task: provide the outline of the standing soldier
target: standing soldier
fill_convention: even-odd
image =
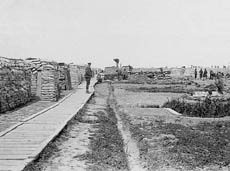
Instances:
[[[213,78],[213,72],[214,71],[210,70],[210,77],[209,77],[211,81]]]
[[[224,84],[220,74],[218,72],[215,79],[215,84],[217,88],[218,93],[223,94],[224,86]]]
[[[207,71],[205,67],[203,74],[203,78],[207,79]]]
[[[195,79],[197,79],[197,69],[195,67]]]
[[[200,76],[200,78],[201,80],[203,76],[203,72],[202,67],[199,72]]]
[[[84,75],[86,82],[86,93],[90,93],[89,90],[90,81],[92,77],[92,73],[93,75],[91,68],[91,63],[88,63],[88,65],[85,69],[85,75]]]

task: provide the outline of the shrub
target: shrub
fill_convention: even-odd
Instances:
[[[211,99],[207,97],[204,101],[195,103],[190,103],[183,100],[178,99],[174,99],[165,103],[164,103],[162,107],[172,108],[174,110],[184,115],[190,116],[201,117],[219,117],[230,116],[230,101],[224,102],[220,101],[222,100],[215,99]]]

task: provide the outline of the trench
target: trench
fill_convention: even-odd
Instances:
[[[119,107],[118,107],[116,102],[116,98],[114,94],[114,88],[110,83],[109,88],[109,103],[113,109],[115,113],[118,120],[117,126],[120,131],[121,132],[124,143],[124,147],[128,158],[128,160],[130,171],[146,171],[146,170],[142,164],[139,159],[140,157],[139,148],[138,148],[136,140],[133,139],[129,130],[129,128],[127,124],[123,122],[120,116],[123,114],[119,112]]]

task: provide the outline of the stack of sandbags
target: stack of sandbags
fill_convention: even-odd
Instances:
[[[61,89],[62,90],[70,90],[71,88],[71,84],[70,73],[69,69],[67,65],[63,63],[59,63],[58,72],[59,70],[59,86]]]
[[[25,61],[30,64],[31,64],[34,70],[36,70],[42,66],[42,63],[40,59],[38,58],[27,58]]]
[[[5,67],[7,67],[9,64],[9,59],[4,57],[0,57],[0,68]]]
[[[25,61],[30,65],[30,69],[32,73],[31,80],[31,92],[33,96],[36,96],[37,94],[38,84],[37,86],[38,82],[38,72],[41,71],[42,67],[42,63],[40,59],[38,58],[27,58]]]
[[[69,67],[70,77],[71,81],[71,85],[74,89],[75,88],[81,83],[81,74],[78,66],[76,65],[70,64]]]
[[[33,73],[31,77],[31,92],[32,96],[36,96],[37,88],[37,74],[39,73],[35,72],[37,73]]]
[[[31,72],[27,70],[18,70],[12,67],[13,68],[7,67],[3,67],[1,68],[0,69],[0,80],[1,78],[0,85],[0,113],[8,111],[25,104],[31,100]]]
[[[57,101],[59,99],[60,95],[60,91],[58,83],[58,72],[55,66],[50,64],[47,64],[43,65],[43,70],[41,72],[41,97],[40,95],[41,100],[48,101]]]
[[[84,65],[78,65],[79,71],[78,77],[80,82],[82,82],[84,79],[85,72],[86,66]]]

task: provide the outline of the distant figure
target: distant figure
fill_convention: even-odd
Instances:
[[[84,75],[86,82],[86,93],[90,93],[89,90],[90,81],[92,77],[93,74],[91,68],[91,63],[88,63],[88,65],[85,69],[85,75]]]
[[[203,78],[207,79],[207,71],[205,67],[203,74]]]
[[[210,78],[209,76],[210,80],[213,80],[214,74],[214,73],[211,69],[210,72]]]
[[[220,74],[217,74],[215,81],[215,85],[216,85],[218,93],[223,94],[224,86],[224,84]]]
[[[196,67],[194,72],[195,76],[195,79],[197,79],[197,71]]]
[[[203,72],[202,67],[199,72],[200,76],[200,78],[201,80],[203,76]]]
[[[128,73],[126,69],[124,69],[123,72],[122,76],[123,74],[123,80],[127,80],[128,78]]]

